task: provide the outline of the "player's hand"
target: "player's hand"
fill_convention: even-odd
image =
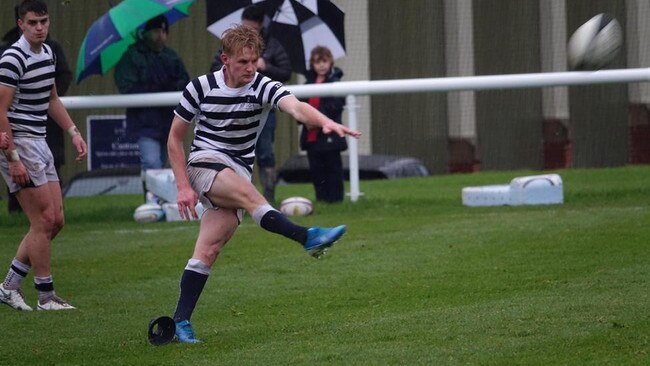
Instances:
[[[72,142],[76,149],[78,154],[75,160],[77,161],[81,161],[85,159],[87,155],[88,151],[88,149],[86,143],[83,139],[80,134],[76,135],[72,137]]]
[[[177,202],[179,213],[182,219],[189,221],[193,218],[198,220],[198,215],[195,209],[198,201],[198,195],[194,190],[189,187],[185,188],[178,188],[177,198]]]
[[[6,150],[9,146],[9,140],[8,136],[6,132],[0,132],[0,150]]]
[[[347,135],[351,136],[355,138],[359,138],[362,134],[360,132],[352,130],[345,126],[335,122],[331,121],[322,127],[323,133],[327,134],[331,133],[335,133],[341,137]]]
[[[24,165],[21,161],[10,161],[8,165],[9,165],[9,173],[13,181],[17,184],[24,187],[28,185],[31,180]]]

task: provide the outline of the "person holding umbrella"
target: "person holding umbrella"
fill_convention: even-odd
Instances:
[[[280,83],[257,73],[257,62],[263,48],[263,40],[256,30],[244,25],[238,25],[225,31],[222,37],[223,52],[221,58],[224,65],[219,71],[201,76],[188,84],[176,109],[168,141],[170,161],[178,189],[177,200],[180,216],[185,219],[198,218],[195,207],[199,200],[206,209],[202,214],[200,228],[193,255],[186,265],[180,281],[180,293],[174,316],[177,340],[184,343],[198,343],[190,319],[219,253],[234,234],[246,211],[261,228],[296,241],[309,255],[318,258],[346,232],[345,225],[329,228],[298,226],[269,204],[251,182],[256,141],[271,109],[278,109],[289,114],[298,121],[316,128],[322,128],[324,133],[358,138],[360,133],[330,119],[305,102],[301,102]],[[186,160],[183,142],[192,122],[196,124],[192,150]]]
[[[281,43],[264,28],[265,12],[260,6],[252,5],[242,11],[242,23],[258,31],[263,38],[265,47],[257,62],[257,69],[262,75],[267,76],[273,80],[284,83],[291,78],[292,69],[289,56]],[[276,163],[273,147],[276,123],[275,111],[270,111],[267,121],[258,139],[256,153],[260,181],[263,187],[264,197],[270,202],[275,202],[275,186],[276,174],[275,169]],[[212,73],[220,70],[223,65],[220,50],[216,55],[210,70]]]
[[[182,90],[189,81],[189,75],[179,55],[166,45],[169,25],[167,19],[164,15],[159,15],[146,22],[143,28],[139,31],[136,43],[132,44],[117,63],[114,78],[120,93],[124,94],[165,92]],[[128,133],[137,137],[140,153],[143,184],[146,170],[163,168],[167,161],[167,154],[166,145],[173,115],[173,107],[146,107],[142,108],[127,108],[126,113]],[[156,203],[158,198],[145,190],[145,200]]]
[[[0,133],[7,138],[7,148],[0,156],[0,171],[11,192],[15,192],[19,202],[30,222],[30,228],[20,244],[4,281],[0,286],[0,301],[17,310],[30,311],[21,288],[22,281],[33,268],[35,286],[38,292],[37,310],[66,310],[75,308],[56,295],[51,272],[50,254],[52,241],[64,226],[63,200],[58,176],[54,167],[54,159],[45,139],[48,114],[56,121],[60,128],[68,132],[78,153],[77,162],[87,156],[87,146],[58,96],[54,78],[55,64],[52,48],[46,44],[50,22],[47,6],[43,0],[25,0],[20,4],[18,25],[22,33],[21,38],[0,56]]]

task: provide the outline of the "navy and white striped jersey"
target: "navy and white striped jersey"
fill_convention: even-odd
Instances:
[[[50,96],[55,80],[55,60],[52,50],[48,45],[43,44],[40,54],[33,53],[27,40],[22,35],[19,40],[4,52],[0,58],[0,84],[16,89],[15,95],[7,114],[13,136],[18,137],[45,138],[46,134],[46,122]]]
[[[187,123],[195,121],[194,136],[190,154],[189,161],[198,156],[202,156],[205,152],[216,151],[226,155],[233,161],[252,172],[255,155],[255,144],[260,133],[272,108],[278,109],[279,100],[291,94],[282,84],[258,73],[250,83],[240,88],[234,89],[227,86],[224,81],[223,69],[216,72],[201,76],[193,80],[186,86],[179,104],[175,110],[175,114]]]

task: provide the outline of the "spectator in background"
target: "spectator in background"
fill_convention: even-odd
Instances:
[[[346,139],[336,134],[324,134],[321,128],[310,128],[303,125],[300,138],[301,149],[307,152],[311,177],[314,187],[317,200],[327,202],[338,202],[343,200],[344,192],[344,179],[341,152],[347,149]],[[344,73],[334,65],[332,53],[327,47],[317,46],[312,50],[310,58],[310,68],[306,75],[306,84],[330,83],[339,81]],[[316,97],[309,98],[308,103],[325,115],[339,124],[342,120],[342,113],[346,98],[340,97]]]
[[[69,66],[62,47],[48,34],[45,43],[51,47],[55,57],[55,82],[59,96],[65,95],[72,81],[72,72]],[[61,165],[65,164],[65,151],[64,136],[63,132],[53,119],[48,115],[46,130],[46,141],[54,157],[54,165],[58,176],[61,176],[60,171]],[[0,45],[0,54],[17,41],[21,35],[20,27],[16,26],[3,35]],[[18,201],[13,193],[8,193],[8,212],[21,212],[22,210]],[[16,23],[19,19],[18,10],[18,4],[14,9]]]
[[[16,25],[6,32],[3,36],[0,42],[0,54],[12,45],[20,38],[21,34],[20,28]],[[18,21],[18,6],[14,7],[16,22]]]
[[[272,37],[264,26],[264,12],[261,7],[253,5],[246,8],[242,14],[242,24],[257,30],[262,36],[265,47],[257,63],[257,69],[259,73],[273,80],[284,83],[291,78],[291,63],[288,55],[284,48],[276,38]],[[275,202],[276,164],[273,148],[276,120],[275,111],[272,110],[269,114],[267,121],[259,136],[256,148],[256,155],[260,181],[263,187],[264,197],[270,202]],[[223,66],[220,50],[215,56],[210,72],[219,71]]]
[[[183,90],[189,80],[189,75],[179,55],[166,45],[168,34],[168,22],[163,14],[147,22],[138,36],[138,41],[129,47],[116,66],[114,78],[120,93],[124,94],[166,92]],[[174,107],[147,107],[143,108],[127,108],[126,113],[128,133],[132,136],[136,136],[140,150],[143,185],[146,201],[151,203],[157,202],[158,197],[146,191],[144,184],[145,172],[149,169],[162,169],[166,164],[168,159],[166,146],[173,116]]]

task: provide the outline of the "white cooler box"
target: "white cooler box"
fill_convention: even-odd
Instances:
[[[495,185],[472,187],[466,187],[462,189],[462,197],[463,205],[468,206],[534,205],[549,204],[563,204],[563,186],[561,177],[556,174],[547,174],[545,175],[527,176],[514,178],[509,185]]]
[[[161,205],[165,215],[165,221],[178,221],[182,220],[178,211],[178,206],[176,202],[177,198],[177,189],[172,169],[151,169],[146,171],[145,183],[147,190],[167,201]],[[200,219],[205,207],[199,202],[195,208]]]
[[[150,169],[146,170],[145,183],[147,190],[153,193],[159,197],[170,203],[175,203],[177,199],[177,189],[172,169]]]

